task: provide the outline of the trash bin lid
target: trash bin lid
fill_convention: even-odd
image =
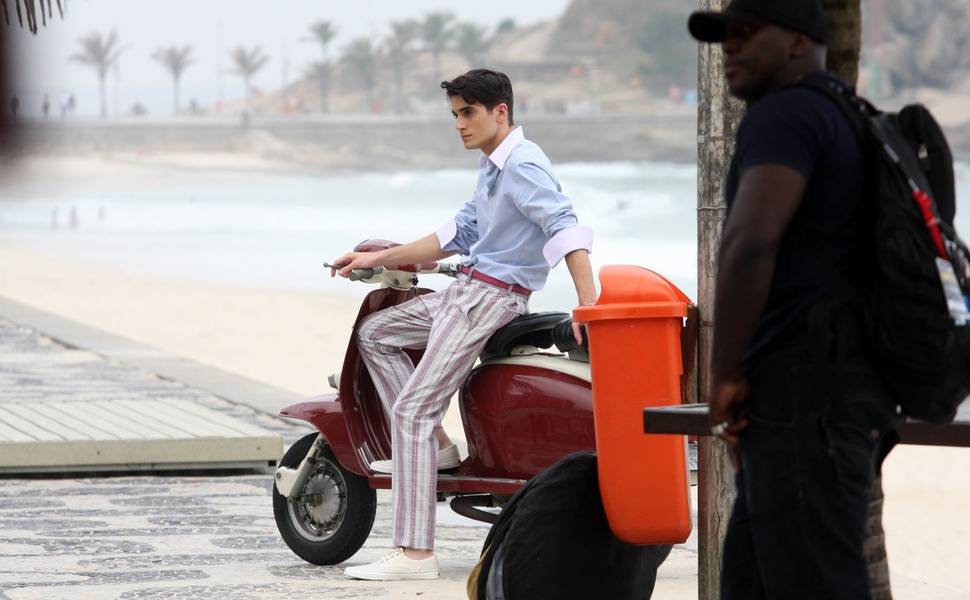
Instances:
[[[573,319],[578,322],[587,322],[611,319],[659,318],[686,317],[688,308],[692,303],[689,298],[673,284],[659,274],[639,266],[625,265],[606,265],[600,271],[601,292],[595,305],[575,308],[573,312]]]

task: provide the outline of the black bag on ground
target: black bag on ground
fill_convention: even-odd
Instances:
[[[863,279],[850,285],[857,293],[870,355],[903,415],[942,425],[953,420],[958,407],[970,393],[970,253],[953,228],[956,205],[952,154],[939,125],[922,105],[909,105],[897,113],[883,113],[850,90],[829,80],[806,78],[800,84],[819,91],[834,101],[846,115],[861,138],[867,163],[866,193],[875,217],[872,243],[864,258],[869,266]]]
[[[638,546],[622,542],[611,533],[603,508],[600,496],[595,453],[579,452],[567,456],[532,479],[509,500],[485,540],[477,581],[469,580],[469,597],[474,600],[586,600],[604,598],[612,600],[645,600],[652,596],[657,570],[671,551],[672,546]]]

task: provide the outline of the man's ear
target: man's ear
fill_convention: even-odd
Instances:
[[[496,114],[496,121],[499,123],[504,123],[508,121],[508,106],[504,103],[500,103],[493,109]]]
[[[815,42],[807,36],[803,34],[795,34],[790,47],[790,58],[794,60],[802,59],[810,53],[814,51],[815,46]]]

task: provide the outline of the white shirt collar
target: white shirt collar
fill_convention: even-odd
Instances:
[[[503,169],[506,162],[512,151],[525,139],[522,127],[519,126],[509,132],[505,138],[495,150],[487,157],[499,170]],[[483,152],[482,161],[484,167],[486,157]]]

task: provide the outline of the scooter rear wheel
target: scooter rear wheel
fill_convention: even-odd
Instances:
[[[293,552],[308,562],[317,565],[332,565],[345,561],[357,552],[369,536],[376,513],[376,492],[368,484],[367,479],[347,471],[337,461],[330,447],[326,446],[319,455],[314,469],[302,490],[300,498],[286,498],[273,486],[273,501],[274,515],[279,532],[284,541]],[[310,434],[293,444],[280,461],[280,466],[296,468],[306,456],[318,435]]]

